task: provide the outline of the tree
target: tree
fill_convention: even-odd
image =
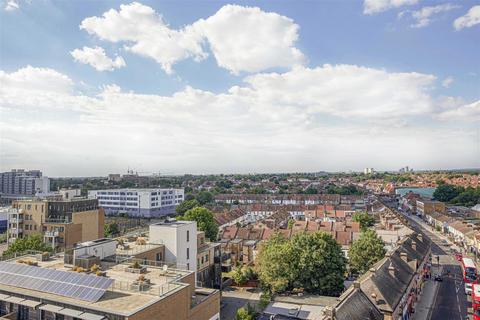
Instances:
[[[197,194],[196,199],[201,205],[204,205],[213,201],[213,194],[208,191],[202,191]]]
[[[307,194],[318,194],[318,190],[316,188],[312,187],[307,187],[309,188],[305,189],[304,193]]]
[[[236,320],[254,320],[255,318],[255,309],[249,304],[247,304],[247,306],[238,309],[236,315]]]
[[[293,229],[294,223],[295,225],[295,220],[291,218],[291,219],[288,220],[288,229],[291,229],[289,230]]]
[[[340,247],[330,234],[322,232],[314,233],[298,233],[288,240],[278,233],[272,236],[261,248],[257,256],[256,268],[263,288],[266,292],[274,293],[302,288],[309,293],[315,294],[336,296],[342,292],[344,287],[343,281],[346,270],[346,259]]]
[[[370,215],[366,212],[355,212],[352,217],[352,220],[360,223],[360,227],[363,231],[374,225],[375,221],[375,218],[371,215]]]
[[[378,261],[383,258],[386,252],[383,241],[378,236],[374,230],[369,229],[363,232],[358,240],[354,241],[349,251],[349,266],[352,271],[357,272],[361,274],[367,271]]]
[[[212,212],[206,208],[202,207],[196,207],[187,211],[184,215],[179,217],[179,220],[183,220],[196,221],[198,229],[205,232],[205,236],[211,240],[211,241],[215,241],[217,239],[218,231],[218,225],[215,220]]]
[[[434,199],[439,201],[448,202],[449,202],[459,195],[459,194],[465,190],[463,189],[465,188],[447,184],[440,184],[435,190],[433,194]]]
[[[108,223],[104,225],[104,233],[105,237],[111,237],[116,235],[120,233],[119,228],[117,223],[111,222],[113,223]]]
[[[195,199],[192,200],[184,201],[177,206],[176,209],[176,213],[179,214],[183,215],[185,212],[196,207],[200,207],[200,203]]]
[[[17,238],[2,255],[7,256],[17,253],[22,253],[29,250],[45,252],[46,251],[52,251],[52,248],[43,242],[41,235],[37,234],[34,235],[26,236],[22,238]]]

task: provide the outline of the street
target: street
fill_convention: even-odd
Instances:
[[[459,251],[458,247],[452,243],[445,237],[430,231],[431,227],[426,224],[418,217],[414,215],[408,215],[405,213],[397,210],[392,205],[391,209],[405,216],[410,222],[410,226],[414,231],[422,233],[432,240],[432,275],[439,273],[443,275],[443,281],[437,283],[434,293],[433,303],[425,319],[430,319],[434,320],[441,319],[454,319],[465,320],[470,304],[469,299],[465,293],[462,271],[460,264],[454,257],[453,250]]]

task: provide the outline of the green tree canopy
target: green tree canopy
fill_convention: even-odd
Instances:
[[[360,223],[360,228],[363,230],[365,230],[374,225],[375,221],[375,218],[371,215],[370,215],[366,212],[355,212],[352,217],[352,220]]]
[[[185,212],[196,207],[200,207],[200,203],[195,199],[191,200],[184,201],[177,206],[176,209],[176,213],[179,214],[183,215]]]
[[[254,308],[249,305],[251,304],[247,304],[247,305],[248,306],[237,309],[236,316],[236,320],[254,320],[255,318],[255,313],[256,313]]]
[[[105,237],[111,237],[119,234],[120,233],[119,228],[117,223],[111,222],[113,223],[108,223],[104,225],[104,233]]]
[[[216,241],[218,234],[218,225],[215,220],[212,212],[206,208],[202,207],[196,207],[187,211],[184,215],[179,217],[179,220],[183,220],[196,221],[198,229],[205,232],[206,237],[212,241]]]
[[[213,201],[213,196],[211,192],[207,191],[200,191],[196,196],[196,200],[202,205],[204,205]]]
[[[43,242],[41,235],[37,234],[34,235],[26,236],[22,238],[18,238],[11,244],[7,250],[3,252],[3,255],[7,256],[11,255],[15,253],[21,253],[30,250],[43,252],[52,250],[52,248]]]
[[[465,190],[463,189],[465,188],[447,184],[440,184],[435,190],[433,194],[434,199],[439,201],[448,202],[449,202],[459,195],[459,194]]]
[[[363,232],[358,240],[354,241],[349,251],[349,265],[351,270],[361,274],[366,272],[372,265],[378,261],[383,258],[386,252],[383,241],[378,236],[374,230],[369,229]]]
[[[344,287],[343,281],[346,269],[346,259],[340,247],[330,234],[322,232],[314,233],[298,233],[288,240],[279,234],[272,236],[262,247],[257,257],[256,265],[259,278],[265,290],[273,293],[302,288],[308,292],[315,294],[336,296],[342,292]]]

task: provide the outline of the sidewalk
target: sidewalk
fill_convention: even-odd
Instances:
[[[438,289],[438,283],[431,278],[425,281],[421,295],[420,294],[419,299],[415,305],[415,312],[412,317],[411,320],[426,320],[430,318],[429,316],[432,309],[435,303],[436,294]]]

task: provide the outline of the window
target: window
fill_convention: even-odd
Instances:
[[[187,230],[187,242],[189,242],[189,230]]]
[[[162,257],[162,253],[160,252],[156,254],[156,261],[162,261],[163,260]]]
[[[189,259],[189,248],[187,248],[187,253],[186,251],[187,255],[187,259]]]

